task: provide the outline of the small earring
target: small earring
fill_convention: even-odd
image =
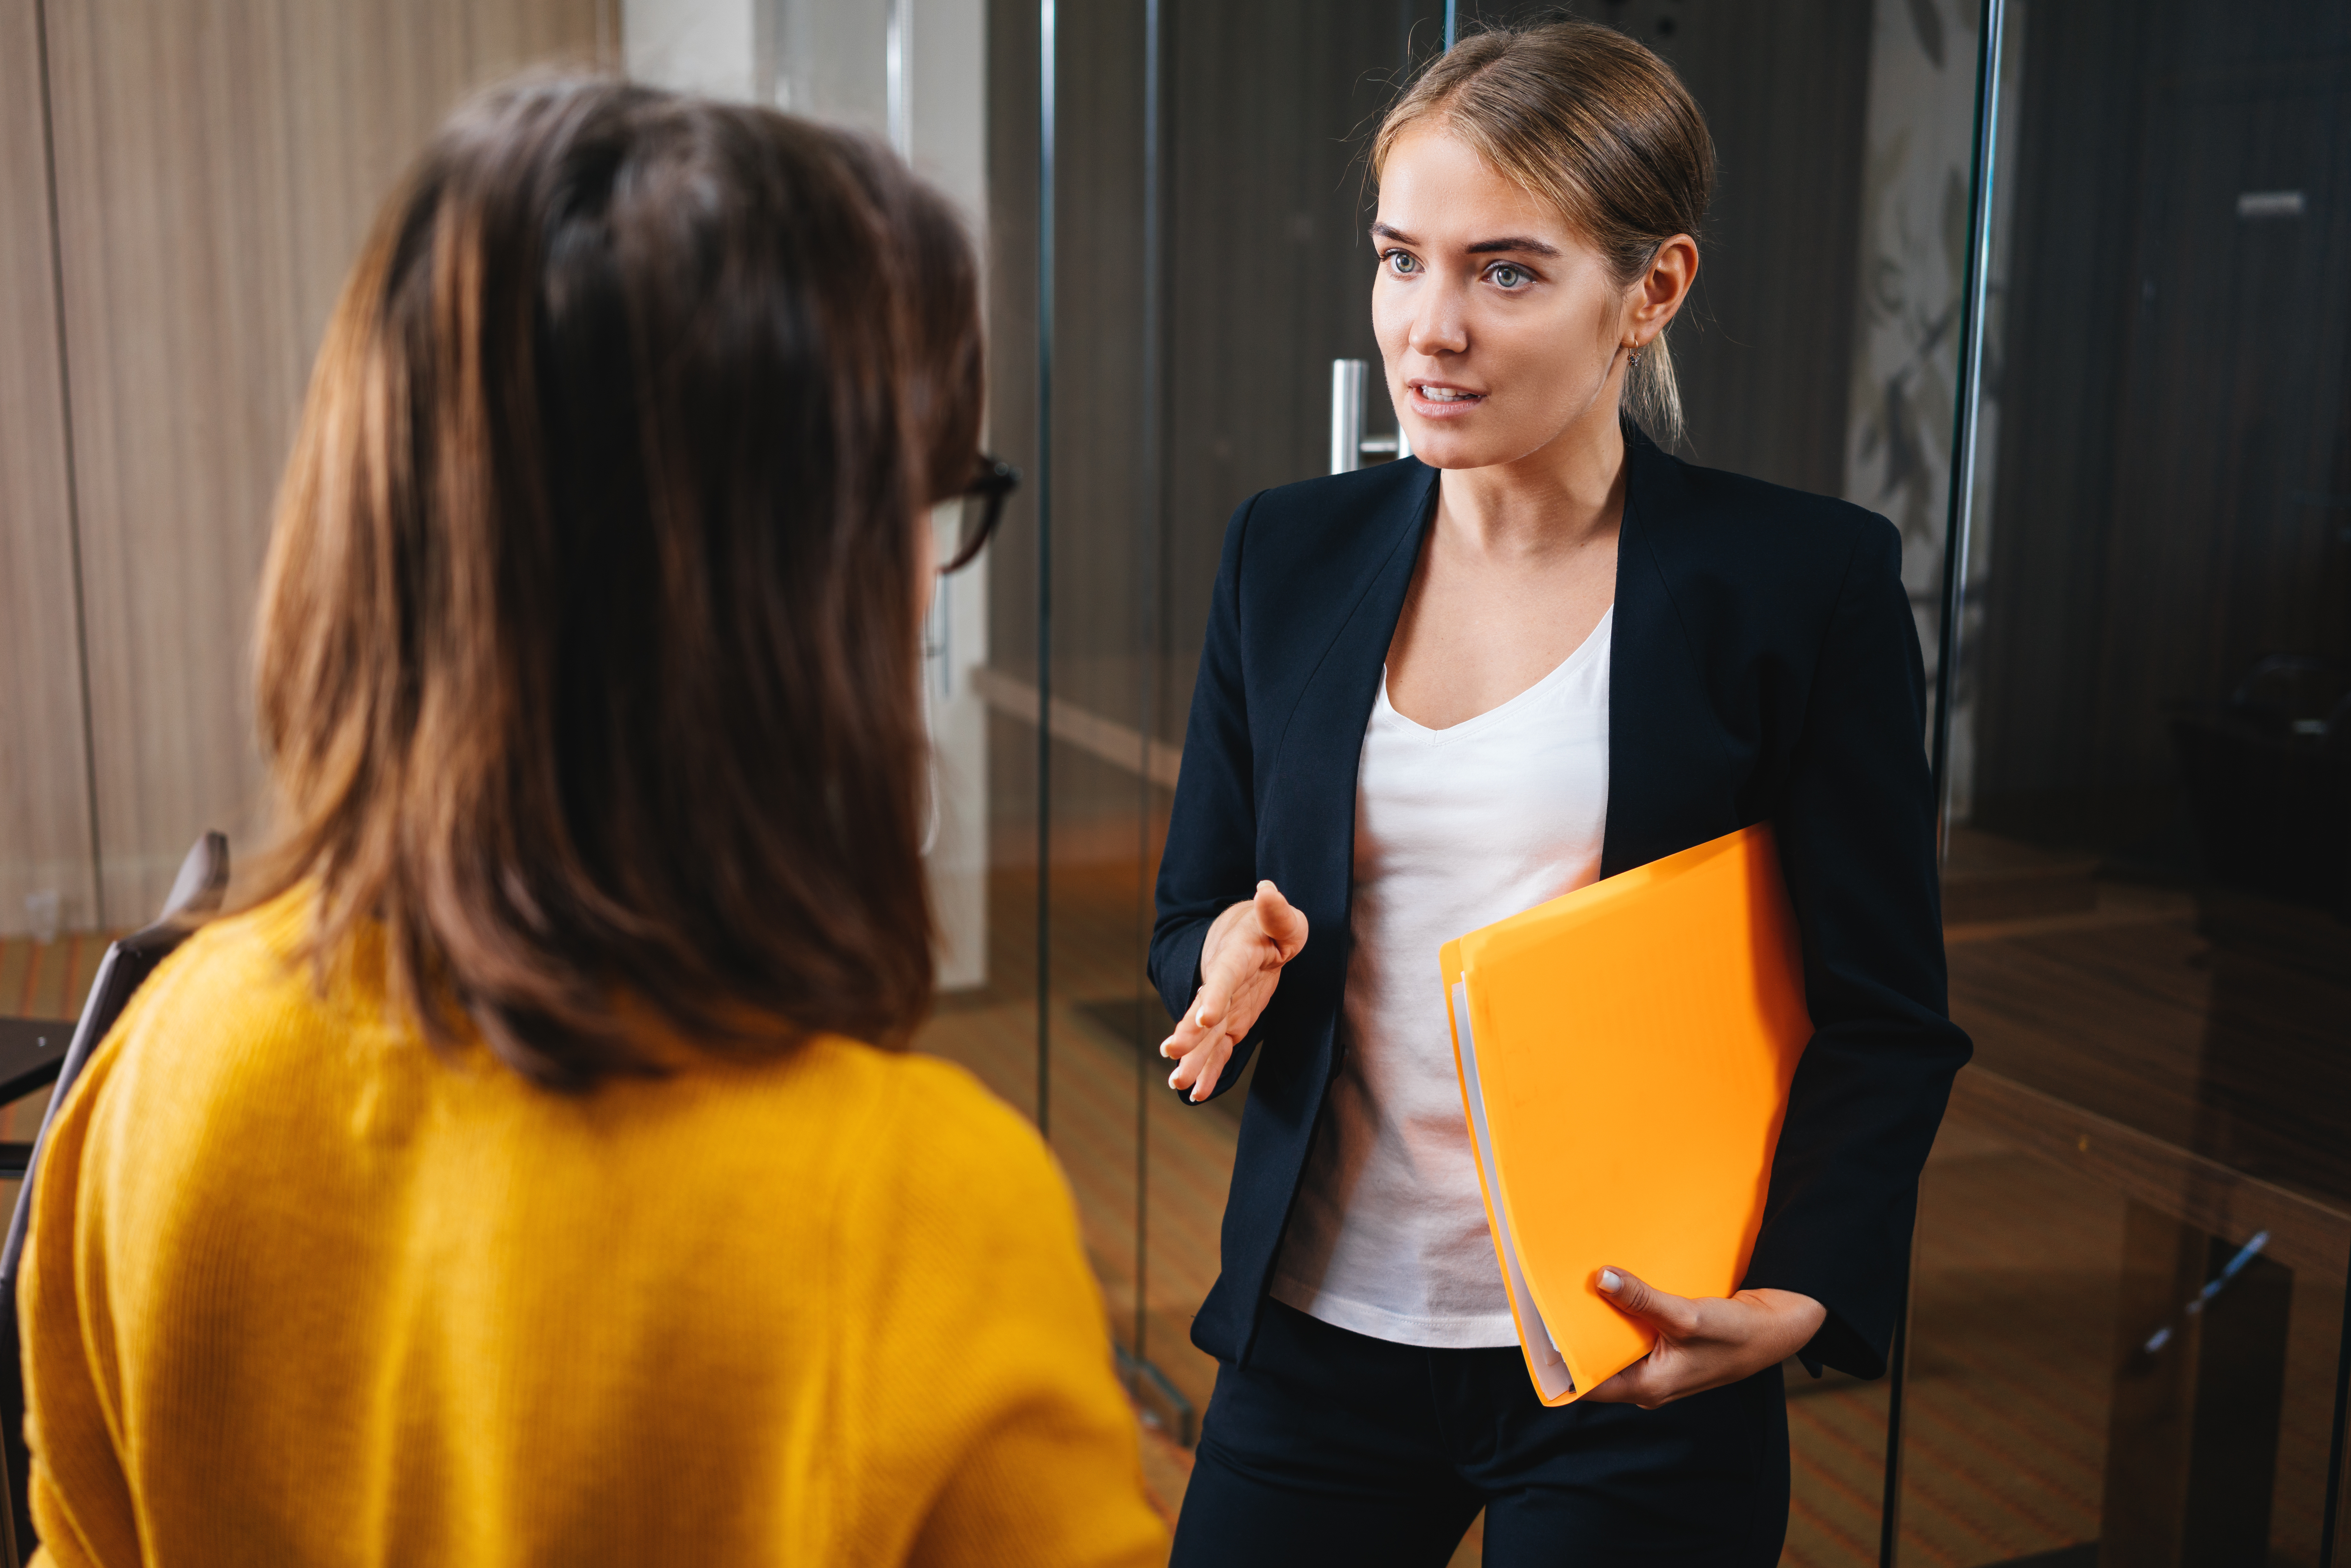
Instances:
[[[1641,358],[1641,351],[1639,347],[1635,346],[1631,349],[1628,362],[1628,367],[1637,367]]]

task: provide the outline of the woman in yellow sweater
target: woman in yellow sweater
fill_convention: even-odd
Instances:
[[[245,910],[197,934],[143,988],[70,1096],[44,1154],[24,1287],[35,1514],[49,1561],[68,1564],[1076,1563],[1165,1561],[1068,1193],[1035,1133],[958,1070],[900,1050],[928,1005],[931,930],[919,856],[926,808],[917,674],[931,502],[978,486],[977,549],[1007,475],[975,457],[980,384],[974,263],[950,213],[883,154],[797,120],[599,80],[510,87],[455,118],[381,220],[330,323],[278,509],[256,639],[259,726],[287,815],[281,847]]]

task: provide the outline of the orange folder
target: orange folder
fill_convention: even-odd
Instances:
[[[1613,1264],[1677,1295],[1728,1296],[1739,1286],[1757,1236],[1791,1079],[1809,1035],[1798,936],[1769,826],[1756,825],[1592,884],[1447,943],[1440,952],[1458,1069],[1491,1231],[1531,1378],[1544,1405],[1564,1406],[1648,1353],[1655,1337],[1598,1292],[1597,1271]]]

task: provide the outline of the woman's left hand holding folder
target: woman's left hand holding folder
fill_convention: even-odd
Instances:
[[[1651,1409],[1687,1396],[1743,1380],[1794,1354],[1813,1338],[1826,1318],[1825,1307],[1808,1295],[1775,1289],[1744,1290],[1729,1298],[1688,1298],[1657,1290],[1621,1269],[1603,1269],[1596,1283],[1612,1303],[1655,1332],[1657,1339],[1649,1354],[1596,1386],[1583,1397],[1591,1401],[1632,1403]]]

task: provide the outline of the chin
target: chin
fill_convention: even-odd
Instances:
[[[1448,470],[1476,468],[1508,460],[1506,456],[1495,451],[1493,442],[1479,439],[1466,432],[1440,429],[1413,432],[1411,454],[1431,467]]]

